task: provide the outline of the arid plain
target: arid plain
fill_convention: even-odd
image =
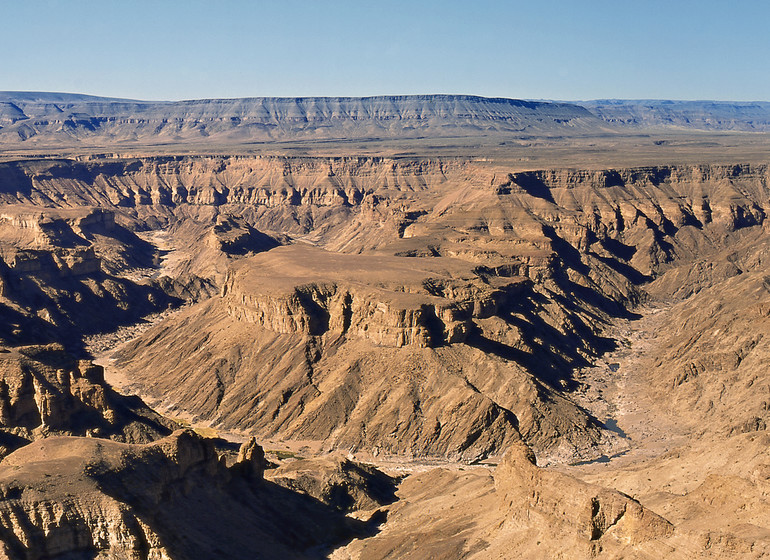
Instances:
[[[10,558],[315,558],[356,559],[399,558],[762,558],[770,556],[770,376],[770,278],[766,273],[770,250],[770,105],[764,103],[616,101],[558,103],[443,95],[358,98],[263,98],[160,103],[49,93],[0,92],[0,492],[0,555]]]

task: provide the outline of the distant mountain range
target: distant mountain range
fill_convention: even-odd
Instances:
[[[460,95],[420,95],[398,96],[211,99],[182,101],[144,101],[47,92],[0,92],[0,145],[111,145],[197,143],[240,144],[255,142],[315,139],[394,138],[557,135],[564,136],[603,133],[633,129],[667,129],[758,131],[770,131],[770,102],[646,101],[606,100],[569,103],[521,100]]]
[[[564,129],[576,132],[588,132],[603,126],[602,122],[585,108],[572,104],[484,98],[471,96],[445,95],[318,98],[256,98],[196,100],[172,102],[154,102],[110,99],[68,94],[0,92],[0,142],[94,141],[115,143],[156,141],[179,142],[240,142],[321,138],[377,138],[463,136],[493,133],[542,134]]]
[[[578,103],[606,122],[613,124],[638,128],[678,128],[704,130],[770,131],[770,102],[695,101],[651,100],[594,100]]]

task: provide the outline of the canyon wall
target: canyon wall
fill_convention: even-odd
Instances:
[[[167,227],[170,241],[193,254],[200,245],[190,243],[185,224],[202,224],[236,240],[256,236],[246,228],[269,232],[294,246],[227,257],[228,272],[216,278],[221,294],[137,339],[121,354],[120,365],[152,393],[189,407],[200,419],[267,435],[323,441],[330,448],[477,458],[496,454],[521,436],[544,457],[569,456],[599,444],[608,431],[563,395],[576,386],[573,373],[616,345],[607,331],[615,319],[633,317],[633,307],[649,298],[677,298],[707,286],[704,276],[681,283],[663,281],[747,232],[762,232],[769,205],[768,169],[765,165],[673,166],[595,171],[570,169],[517,172],[486,162],[457,159],[422,161],[369,158],[177,157],[122,160],[17,162],[0,165],[0,197],[4,202],[72,207],[99,204],[115,213],[115,222],[137,230]],[[200,234],[201,243],[218,251],[228,243]]]

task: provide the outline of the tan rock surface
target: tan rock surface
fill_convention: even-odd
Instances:
[[[267,472],[267,479],[286,488],[309,495],[338,510],[348,512],[363,510],[372,511],[397,500],[394,494],[398,479],[387,475],[373,467],[342,458],[333,456],[310,459],[301,459],[289,462]]]
[[[555,357],[545,347],[562,343],[566,350],[555,359],[583,360],[569,345],[584,318],[567,313],[554,302],[540,305],[538,317],[516,314],[535,299],[529,279],[480,274],[462,260],[439,258],[407,258],[382,255],[339,255],[304,246],[280,247],[237,263],[225,284],[222,296],[178,315],[167,324],[155,327],[122,350],[116,365],[152,396],[227,428],[254,429],[262,437],[320,440],[329,448],[389,454],[399,453],[459,456],[472,459],[495,454],[522,435],[542,451],[570,456],[598,441],[601,436],[593,421],[553,389],[540,369]],[[532,345],[520,322],[542,330],[545,340]],[[172,365],[167,362],[170,347],[182,358]],[[162,377],[149,372],[164,371]]]
[[[135,443],[148,442],[169,434],[176,424],[149,409],[140,399],[118,395],[104,382],[103,369],[87,360],[77,360],[57,345],[3,348],[0,357],[0,430],[2,441],[0,451],[3,455],[34,440],[56,435],[85,435]]]
[[[194,559],[199,558],[318,558],[332,544],[366,532],[367,524],[347,518],[321,503],[268,482],[227,469],[219,460],[212,444],[189,431],[179,431],[164,439],[149,445],[129,445],[93,438],[54,437],[30,444],[0,462],[0,489],[4,497],[0,502],[0,549],[6,558],[93,557],[145,559],[154,558]],[[302,526],[291,528],[297,519],[303,519]]]
[[[510,449],[494,472],[481,468],[472,468],[466,472],[439,469],[408,477],[397,493],[399,501],[389,508],[387,524],[372,538],[354,541],[346,547],[335,551],[331,558],[506,558],[661,558],[673,549],[668,543],[676,535],[673,525],[627,496],[601,487],[587,484],[567,475],[538,468],[534,464],[534,455],[526,446],[519,444]]]

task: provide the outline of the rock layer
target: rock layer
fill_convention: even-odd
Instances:
[[[370,341],[376,345],[431,347],[465,341],[473,326],[472,320],[494,316],[505,302],[523,291],[524,278],[494,279],[493,286],[478,276],[464,262],[445,259],[401,259],[386,255],[368,256],[341,255],[297,245],[273,250],[258,257],[234,264],[223,287],[222,295],[229,314],[236,319],[253,323],[277,333],[319,336],[328,333]]]

